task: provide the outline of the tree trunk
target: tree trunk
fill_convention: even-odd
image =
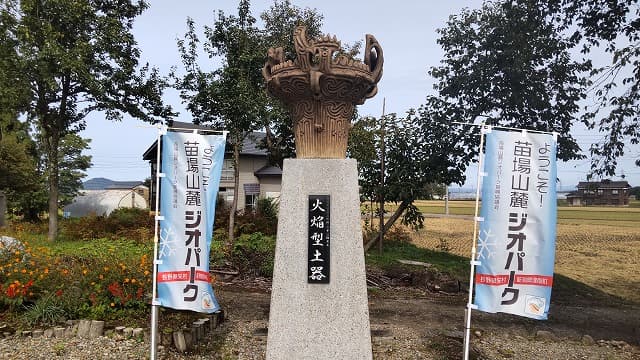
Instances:
[[[400,203],[398,208],[384,225],[382,229],[383,234],[387,232],[393,225],[412,202],[409,200],[405,200]],[[375,237],[364,246],[364,251],[366,252],[372,247],[380,240],[381,236],[380,231],[376,237]]]
[[[59,163],[58,154],[58,149],[60,138],[59,132],[53,130],[48,136],[48,148],[46,149],[48,157],[47,167],[49,191],[48,206],[49,219],[48,234],[48,241],[55,241],[57,236],[58,230],[58,183],[59,174],[58,167]]]
[[[237,140],[234,144],[234,194],[232,202],[231,210],[229,214],[229,223],[227,247],[229,249],[234,242],[234,233],[235,219],[237,208],[239,193],[239,166],[240,146]]]

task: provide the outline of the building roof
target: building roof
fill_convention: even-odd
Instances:
[[[605,180],[594,182],[584,182],[582,181],[578,183],[578,188],[592,188],[613,189],[618,189],[629,188],[631,187],[627,181],[613,181],[605,179]]]
[[[246,155],[267,156],[267,152],[266,149],[260,147],[260,144],[264,142],[266,134],[262,132],[252,132],[244,138],[240,155]],[[176,128],[185,129],[212,130],[212,128],[208,126],[198,125],[192,123],[173,121],[169,121],[168,126]],[[157,144],[155,140],[143,154],[143,160],[153,161],[156,159],[157,149]],[[233,149],[228,142],[224,152],[231,153]]]
[[[108,215],[114,210],[123,207],[147,208],[147,202],[141,195],[135,195],[135,191],[119,189],[111,190],[92,190],[82,191],[79,195],[75,197],[72,203],[64,207],[65,216],[76,217],[91,215]]]
[[[277,166],[265,165],[265,166],[261,168],[254,172],[255,177],[268,176],[282,176],[282,170],[278,167]]]
[[[83,182],[83,190],[95,190],[118,189],[131,189],[142,184],[142,181],[115,181],[110,179],[99,177],[101,178],[93,178]]]

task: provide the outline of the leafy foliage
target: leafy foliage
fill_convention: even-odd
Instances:
[[[357,130],[353,135],[352,140],[362,139],[359,143],[350,145],[350,154],[363,157],[360,166],[360,177],[361,187],[365,195],[376,197],[381,193],[386,202],[394,202],[399,204],[385,225],[384,232],[388,231],[401,216],[402,222],[417,229],[423,226],[423,216],[414,204],[415,200],[424,198],[430,195],[430,184],[464,183],[465,178],[464,171],[473,158],[473,152],[465,141],[467,135],[462,131],[451,131],[451,125],[445,121],[445,115],[436,104],[422,105],[418,110],[411,109],[402,119],[394,113],[384,117],[384,130],[385,182],[383,187],[380,181],[380,160],[375,158],[376,151],[373,147],[378,141],[381,132],[375,129],[378,123],[371,119],[361,119],[355,126]],[[372,241],[366,247],[372,246]]]
[[[625,144],[639,145],[640,141],[640,48],[640,8],[637,0],[622,0],[606,1],[588,0],[584,1],[564,0],[558,13],[562,15],[560,23],[574,30],[572,40],[581,46],[584,54],[603,50],[610,55],[611,60],[610,64],[593,70],[594,82],[591,92],[594,99],[593,104],[586,107],[586,111],[581,120],[590,128],[598,128],[604,136],[603,140],[592,145],[590,151],[592,155],[592,174],[611,176],[615,174],[619,158],[625,155]],[[640,166],[640,159],[636,153],[636,165]]]
[[[10,113],[26,115],[27,119],[34,124],[46,158],[49,200],[49,239],[54,240],[57,234],[60,141],[66,135],[81,130],[86,126],[85,117],[93,111],[102,111],[108,120],[121,120],[123,112],[149,122],[173,116],[171,109],[162,104],[161,95],[165,84],[156,71],[147,65],[138,68],[139,51],[131,32],[134,18],[147,8],[147,4],[142,1],[135,3],[129,0],[119,2],[59,0],[44,1],[32,0],[8,0],[3,2],[0,11],[0,48],[9,58],[0,62],[0,73],[9,77],[0,81],[0,86],[15,86],[15,90],[3,88],[0,93],[10,93]]]
[[[253,233],[240,235],[235,243],[231,252],[231,261],[240,271],[245,276],[249,275],[258,276],[271,277],[273,273],[275,250],[275,236],[266,236],[261,233]]]
[[[107,216],[98,216],[94,215],[77,218],[64,219],[61,223],[61,238],[71,240],[79,240],[88,241],[103,238],[115,240],[117,239],[126,238],[144,243],[149,241],[153,236],[154,220],[145,209],[131,208],[121,208],[113,211]]]
[[[558,158],[565,160],[582,158],[578,144],[570,132],[573,121],[580,108],[580,103],[590,82],[584,73],[592,68],[590,61],[573,61],[569,52],[573,45],[569,38],[563,34],[563,27],[555,23],[543,2],[535,0],[516,1],[487,2],[479,9],[472,10],[466,9],[456,15],[452,15],[444,28],[438,30],[440,37],[438,41],[445,53],[440,66],[431,68],[430,73],[437,81],[435,88],[438,92],[438,100],[428,99],[427,106],[445,109],[445,121],[474,122],[483,121],[488,124],[530,129],[560,133]],[[469,143],[477,142],[476,136],[472,138]],[[477,145],[472,152],[477,153]]]

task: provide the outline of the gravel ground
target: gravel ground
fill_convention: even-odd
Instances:
[[[461,329],[463,297],[438,296],[431,294],[403,294],[400,290],[384,294],[376,294],[370,300],[373,359],[460,359],[462,347]],[[614,338],[595,337],[595,343],[583,344],[582,337],[592,332],[581,323],[573,327],[559,321],[537,322],[509,317],[490,315],[477,315],[474,320],[474,334],[472,342],[476,359],[640,359],[640,347],[634,342],[627,339],[632,345]],[[159,349],[159,359],[264,359],[266,347],[269,303],[269,294],[235,290],[217,293],[228,315],[227,320],[191,352],[183,354],[164,348]],[[11,337],[0,340],[0,359],[68,359],[72,360],[99,359],[148,359],[149,342],[140,340],[126,340],[115,335],[93,339],[79,339],[35,338]],[[627,327],[637,326],[638,309],[623,309],[627,318],[613,318],[614,324]],[[543,339],[538,335],[541,330],[552,334],[553,339]],[[604,319],[600,319],[594,326],[602,327]],[[563,308],[563,313],[572,312],[567,308]]]

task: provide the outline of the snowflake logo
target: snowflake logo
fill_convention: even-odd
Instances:
[[[478,239],[478,250],[477,255],[478,253],[477,259],[491,259],[496,253],[494,248],[498,245],[493,238],[495,236],[491,233],[491,229],[487,230],[482,230]]]
[[[160,235],[160,246],[161,244],[160,253],[160,258],[168,257],[174,254],[178,246],[179,239],[178,239],[172,226],[167,228],[161,228]]]

